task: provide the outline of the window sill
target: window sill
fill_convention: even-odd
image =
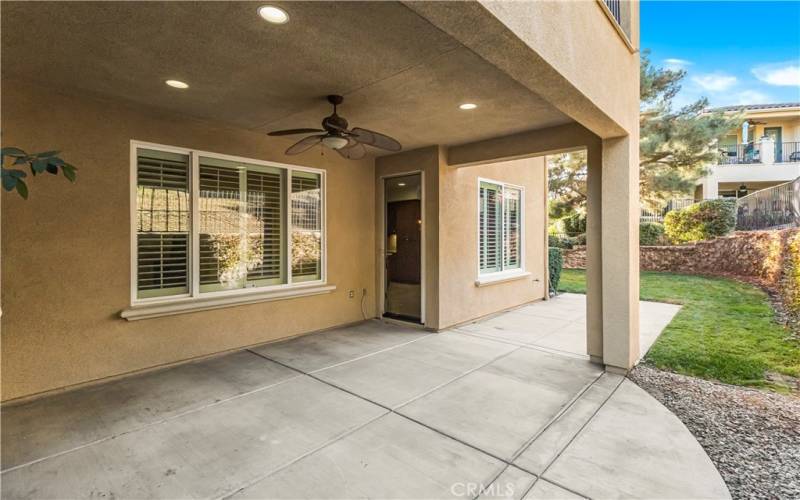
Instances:
[[[475,287],[481,287],[513,281],[525,278],[531,276],[531,273],[523,270],[512,270],[514,271],[509,271],[479,276],[475,283]]]
[[[333,292],[337,286],[318,283],[310,286],[295,287],[276,290],[242,293],[228,296],[204,298],[191,298],[181,299],[165,303],[143,304],[135,305],[121,312],[120,316],[129,321],[141,320],[159,317],[249,304],[317,295]]]

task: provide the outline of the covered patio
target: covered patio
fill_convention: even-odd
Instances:
[[[633,383],[590,362],[580,344],[585,298],[567,294],[439,334],[373,320],[252,348],[5,407],[3,417],[2,493],[4,498],[447,498],[614,498],[619,497],[720,498],[729,496],[723,481],[699,444],[676,417]],[[677,311],[677,306],[642,302],[642,345],[652,342]]]

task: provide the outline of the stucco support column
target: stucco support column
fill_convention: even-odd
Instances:
[[[703,199],[714,199],[718,198],[718,182],[712,170],[703,180]]]
[[[601,213],[602,309],[602,348],[604,364],[613,371],[626,371],[634,366],[639,357],[639,262],[638,239],[639,197],[639,169],[638,138],[635,134],[621,138],[605,139],[602,143]]]
[[[603,364],[603,328],[602,257],[603,253],[602,244],[602,170],[603,164],[601,144],[599,140],[594,144],[587,146],[587,163],[588,167],[587,188],[586,270],[587,344],[587,352],[592,362]]]

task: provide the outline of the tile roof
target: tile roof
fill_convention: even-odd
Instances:
[[[787,103],[765,104],[737,105],[711,108],[706,111],[746,111],[751,110],[774,109],[787,108],[800,107],[800,102],[791,102]]]

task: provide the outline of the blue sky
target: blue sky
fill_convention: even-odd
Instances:
[[[678,105],[687,104],[702,96],[708,97],[712,106],[800,101],[800,1],[707,2],[642,0],[641,5],[641,47],[651,49],[651,61],[658,66],[686,69],[688,73],[683,82],[683,89],[674,102]]]

